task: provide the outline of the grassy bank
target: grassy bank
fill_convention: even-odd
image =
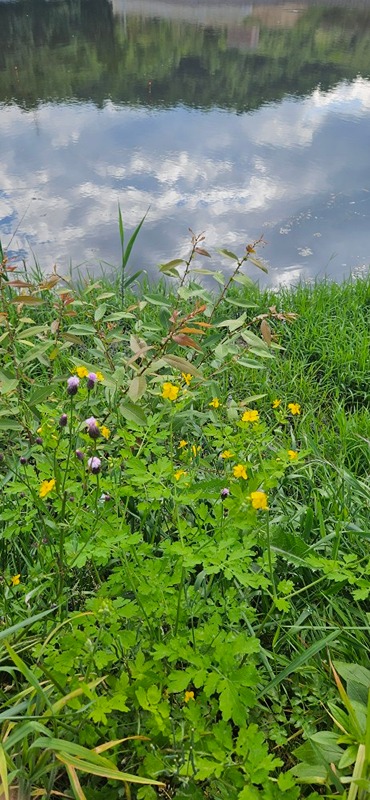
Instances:
[[[240,273],[241,259],[228,286],[219,275],[214,295],[185,277],[172,289],[143,287],[131,297],[126,286],[99,280],[77,289],[54,276],[36,283],[12,271],[4,259],[0,278],[1,328],[0,420],[2,505],[0,510],[1,596],[1,726],[0,772],[5,798],[8,785],[19,786],[20,796],[95,798],[264,800],[330,797],[365,798],[369,794],[370,718],[367,710],[369,615],[369,351],[370,280],[337,285],[324,283],[273,294],[251,287]]]

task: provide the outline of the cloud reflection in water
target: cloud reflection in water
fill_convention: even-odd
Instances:
[[[25,211],[25,215],[11,247],[29,252],[31,247],[45,270],[56,261],[62,271],[83,261],[95,267],[99,260],[115,263],[119,260],[117,207],[120,202],[126,227],[134,227],[150,205],[148,218],[137,245],[132,265],[152,272],[158,262],[185,254],[189,229],[206,231],[207,246],[227,246],[242,250],[246,243],[263,233],[268,244],[261,253],[271,265],[270,283],[295,282],[298,276],[312,277],[326,272],[339,278],[369,261],[370,173],[370,81],[358,78],[351,83],[343,82],[327,93],[317,89],[304,99],[287,98],[244,114],[184,109],[132,109],[107,102],[102,110],[89,103],[42,104],[37,110],[25,112],[13,105],[2,108],[0,115],[1,156],[0,234],[5,245]]]

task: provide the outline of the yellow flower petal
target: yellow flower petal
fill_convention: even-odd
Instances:
[[[255,410],[247,410],[243,413],[242,418],[242,422],[251,422],[249,423],[257,422],[259,419],[259,414],[258,410],[253,409]]]
[[[243,478],[245,481],[248,477],[245,467],[241,464],[239,464],[235,466],[234,465],[233,472],[234,477],[239,478]]]
[[[293,403],[293,402],[288,404],[288,408],[291,414],[294,415],[300,415],[301,411],[301,406],[297,403]]]
[[[165,382],[163,385],[162,390],[162,396],[164,399],[168,399],[171,401],[176,401],[180,390],[179,387],[176,386],[169,382]]]
[[[88,376],[89,372],[86,367],[82,366],[78,366],[75,370],[75,371],[80,379]]]
[[[42,482],[39,489],[39,497],[42,498],[46,497],[54,488],[56,484],[56,480],[53,478],[49,480],[50,481],[46,480],[42,481]]]
[[[288,450],[289,459],[294,460],[298,458],[298,452],[293,450]]]
[[[251,499],[252,507],[255,509],[268,510],[267,499],[267,494],[263,491],[255,491],[251,492],[250,499]]]

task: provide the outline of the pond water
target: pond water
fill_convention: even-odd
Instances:
[[[91,272],[103,264],[119,263],[118,203],[129,231],[150,208],[133,254],[131,269],[145,269],[151,277],[157,276],[157,264],[187,253],[190,227],[195,232],[205,231],[207,248],[227,247],[242,253],[246,244],[263,235],[265,243],[259,253],[270,269],[267,278],[253,267],[249,274],[273,285],[327,275],[338,280],[351,273],[365,274],[370,260],[370,2],[326,4],[299,2],[259,4],[220,0],[180,2],[171,0],[22,0],[0,3],[0,137],[0,238],[10,253],[37,261],[47,273],[55,262],[62,273],[79,265]],[[229,269],[215,253],[211,266]]]

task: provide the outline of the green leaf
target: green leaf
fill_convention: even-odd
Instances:
[[[147,384],[146,379],[144,375],[141,375],[134,377],[129,385],[128,391],[128,395],[133,402],[140,399],[145,392],[147,388]]]
[[[87,335],[91,335],[96,334],[96,329],[94,326],[86,324],[75,324],[71,325],[67,332],[69,334],[81,336]]]
[[[264,263],[258,259],[253,256],[249,255],[248,260],[265,273],[268,274],[268,269]]]
[[[226,327],[231,332],[236,330],[243,326],[246,320],[246,311],[241,316],[235,319],[228,319],[224,320],[217,324],[216,328],[221,328]]]
[[[43,688],[33,673],[29,668],[22,660],[9,644],[6,640],[4,645],[13,662],[29,683],[43,699],[45,703],[51,711],[52,706],[48,697]]]
[[[0,420],[0,430],[22,430],[23,426],[15,420],[13,419],[2,417]]]
[[[161,359],[164,361],[170,366],[174,367],[180,371],[185,373],[189,373],[195,377],[199,378],[203,378],[202,373],[190,362],[186,359],[178,356],[172,355],[166,355]]]
[[[174,277],[178,277],[179,275],[178,271],[177,271],[176,267],[185,263],[184,259],[177,258],[163,264],[159,265],[159,271],[163,274],[168,275]]]
[[[6,757],[4,749],[0,742],[0,769],[1,787],[3,794],[4,800],[9,800],[9,794],[8,775]]]
[[[16,624],[10,627],[0,631],[0,641],[9,638],[23,628],[28,627],[32,625],[56,610],[52,608],[38,614],[28,618],[24,619]]]
[[[239,283],[244,286],[248,288],[249,288],[254,285],[253,281],[246,275],[243,273],[239,272],[231,278],[235,283]]]
[[[78,770],[91,774],[106,778],[110,780],[117,780],[132,783],[152,785],[161,786],[166,785],[160,782],[136,776],[128,773],[122,772],[114,768],[110,769],[96,765],[93,761],[86,761],[69,755],[64,753],[60,753],[55,756],[64,764],[73,766]]]
[[[142,408],[134,403],[126,400],[120,404],[120,412],[124,418],[134,423],[139,426],[143,426],[147,425],[147,418]]]
[[[238,359],[238,365],[248,368],[261,370],[266,369],[266,365],[260,362],[253,361],[250,359]]]
[[[56,387],[50,384],[42,386],[33,386],[27,401],[30,406],[34,406],[42,402],[46,399],[52,394]]]
[[[107,304],[103,303],[97,307],[94,314],[94,318],[95,322],[99,322],[104,316],[106,312],[107,308]]]
[[[294,659],[263,688],[256,698],[259,699],[269,694],[271,690],[281,683],[287,677],[293,672],[297,671],[312,658],[338,636],[340,632],[339,630],[334,630],[325,637],[317,641],[301,653]]]
[[[231,251],[223,248],[218,250],[219,253],[235,261],[237,261],[239,260],[237,255]]]
[[[167,681],[167,687],[169,692],[178,693],[186,690],[191,682],[192,682],[193,672],[192,670],[175,670],[169,674]]]

